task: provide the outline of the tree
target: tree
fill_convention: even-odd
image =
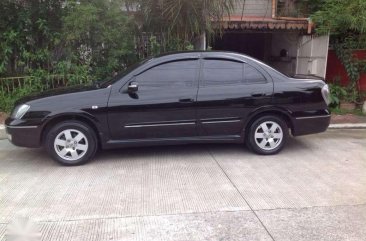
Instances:
[[[74,60],[76,59],[78,64],[90,66],[93,75],[97,78],[103,78],[110,75],[115,71],[119,71],[135,61],[134,40],[134,24],[128,16],[122,11],[123,1],[119,0],[113,0],[109,1],[103,0],[98,0],[86,1],[86,0],[67,4],[68,13],[63,19],[64,25],[63,32],[65,36],[66,44],[70,51],[77,50]]]
[[[360,37],[366,33],[366,0],[325,0],[325,1],[320,10],[315,13],[312,17],[313,21],[316,23],[317,29],[318,34],[324,34],[329,32],[334,35],[344,34],[348,34],[349,32],[353,32],[359,35]]]
[[[188,42],[192,43],[195,38],[205,33],[212,33],[214,30],[212,26],[212,21],[221,21],[225,15],[229,15],[234,7],[234,3],[239,0],[160,0],[137,0],[144,19],[145,28],[152,32],[159,33],[167,33],[168,37],[172,39],[177,39],[184,43]]]
[[[318,34],[331,34],[331,42],[336,52],[337,56],[344,66],[351,81],[350,83],[348,92],[353,93],[354,101],[358,94],[357,86],[360,75],[364,72],[366,72],[366,63],[357,59],[353,54],[353,49],[359,49],[366,48],[366,0],[326,0],[320,10],[313,14],[312,19],[315,23]]]
[[[1,13],[0,18],[0,75],[16,75],[26,73],[35,68],[41,68],[46,69],[50,67],[51,63],[51,58],[56,62],[58,56],[54,55],[54,51],[59,47],[60,39],[61,20],[63,13],[61,0],[54,0],[44,1],[36,0],[22,1],[2,0],[0,4]]]

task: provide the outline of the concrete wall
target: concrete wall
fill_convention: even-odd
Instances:
[[[282,72],[290,75],[294,75],[296,71],[296,67],[297,49],[299,38],[299,32],[272,32],[271,54],[271,58],[270,65]],[[288,51],[288,58],[280,58],[280,52],[283,48]]]

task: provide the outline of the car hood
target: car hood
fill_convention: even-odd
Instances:
[[[58,88],[49,90],[34,94],[29,95],[20,99],[16,102],[16,105],[23,104],[27,102],[44,98],[62,95],[76,93],[81,92],[90,91],[98,89],[98,87],[94,85],[77,85],[79,86],[68,87]]]

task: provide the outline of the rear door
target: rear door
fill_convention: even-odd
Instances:
[[[231,139],[235,139],[240,137],[244,128],[244,123],[249,113],[254,109],[270,103],[273,90],[273,84],[271,80],[267,79],[265,73],[250,64],[238,60],[223,58],[206,58],[202,60],[200,78],[199,89],[197,103],[198,107],[197,114],[200,137]]]

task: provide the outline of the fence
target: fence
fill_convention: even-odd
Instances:
[[[40,77],[36,76],[32,76],[12,77],[0,78],[0,88],[1,92],[7,94],[11,94],[18,89],[22,89],[26,88],[33,89],[40,91],[77,84],[81,84],[89,82],[88,78],[75,75],[47,75]]]

